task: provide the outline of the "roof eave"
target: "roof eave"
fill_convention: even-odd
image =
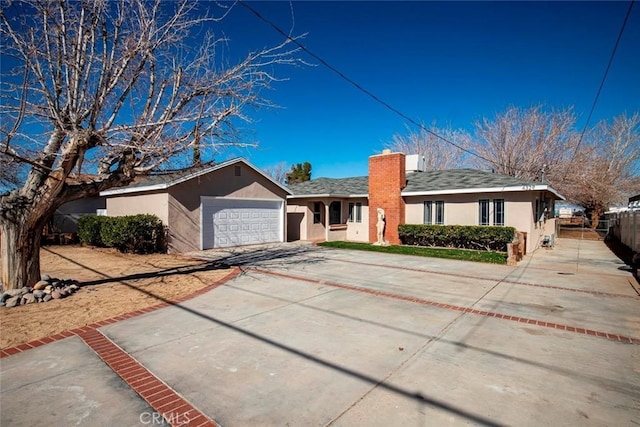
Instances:
[[[497,187],[463,188],[459,189],[450,189],[438,190],[402,192],[401,196],[405,197],[414,196],[441,195],[452,194],[466,194],[500,192],[538,191],[548,191],[556,195],[561,201],[566,199],[551,187],[545,184],[534,184],[532,185],[511,186]]]
[[[106,196],[123,194],[141,192],[145,192],[166,189],[170,187],[198,177],[203,175],[229,166],[239,162],[244,163],[287,193],[287,195],[292,195],[291,191],[263,172],[245,159],[240,157],[226,161],[181,177],[165,183],[147,186],[133,187],[126,187],[107,190],[100,192],[100,196]]]
[[[329,193],[322,194],[294,194],[287,196],[287,199],[293,199],[314,198],[367,198],[369,194],[351,194]]]

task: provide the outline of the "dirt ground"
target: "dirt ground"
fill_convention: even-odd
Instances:
[[[10,308],[0,307],[0,321],[1,327],[0,348],[10,347],[72,329],[157,304],[165,300],[170,300],[188,295],[226,276],[231,271],[202,261],[193,260],[175,255],[160,254],[144,255],[122,254],[114,250],[75,246],[48,246],[41,249],[41,272],[55,278],[79,280],[81,287],[73,296],[62,299]]]

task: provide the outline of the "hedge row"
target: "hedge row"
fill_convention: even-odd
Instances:
[[[507,244],[513,242],[515,235],[515,227],[481,226],[439,225],[409,224],[399,225],[399,236],[403,244],[407,245],[433,247],[443,247],[507,252]]]
[[[114,217],[91,215],[81,216],[78,221],[78,236],[82,243],[94,246],[115,248],[122,252],[130,252],[143,254],[166,251],[165,229],[161,221],[156,215],[138,215]]]

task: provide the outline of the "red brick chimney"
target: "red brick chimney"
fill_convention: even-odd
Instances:
[[[405,204],[401,196],[401,191],[406,185],[405,162],[405,153],[392,153],[388,150],[384,150],[382,154],[369,157],[369,240],[372,244],[377,241],[377,208],[384,208],[386,223],[384,238],[391,244],[396,245],[401,243],[398,234],[398,226],[405,222]]]

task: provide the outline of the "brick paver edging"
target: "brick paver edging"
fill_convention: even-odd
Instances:
[[[430,306],[467,313],[517,322],[544,327],[572,332],[584,335],[588,335],[623,343],[640,345],[640,339],[626,336],[570,326],[516,316],[507,315],[499,313],[475,309],[468,307],[436,302],[419,298],[407,296],[355,286],[311,278],[266,270],[258,268],[251,268],[251,270],[261,273],[285,278],[323,285],[370,294],[370,295],[379,296]]]
[[[158,413],[162,415],[169,424],[175,426],[196,426],[217,427],[218,425],[197,409],[118,346],[96,329],[90,329],[77,335],[115,372],[139,395]]]
[[[332,261],[378,267],[405,270],[423,273],[427,273],[453,277],[458,277],[490,281],[494,281],[496,279],[479,276],[460,274],[413,267],[401,267],[392,265],[375,263],[371,263],[359,261],[345,260],[331,258]],[[501,282],[518,285],[543,288],[567,291],[581,293],[589,294],[597,296],[639,299],[638,295],[630,295],[583,289],[566,287],[554,285],[547,285],[506,279],[502,279]]]
[[[241,272],[240,267],[233,267],[231,272],[222,278],[209,285],[206,286],[193,293],[173,300],[169,300],[150,307],[145,308],[89,324],[83,327],[65,331],[51,336],[34,340],[26,343],[11,347],[5,348],[0,350],[0,359],[6,357],[53,342],[84,333],[98,328],[107,325],[144,314],[188,300],[203,294],[217,287],[238,276]]]

